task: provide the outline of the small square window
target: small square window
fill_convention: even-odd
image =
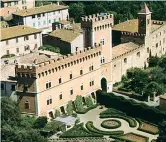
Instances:
[[[70,90],[70,95],[73,95],[73,89]]]
[[[59,84],[63,82],[62,81],[60,77],[59,80]]]
[[[15,85],[11,85],[11,91],[15,91]]]
[[[62,98],[62,94],[60,94],[59,97],[60,101]]]
[[[83,73],[83,70],[80,70],[80,75],[84,74]]]

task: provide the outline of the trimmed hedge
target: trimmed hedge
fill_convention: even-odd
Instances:
[[[7,58],[14,57],[16,55],[14,54],[7,54],[5,55],[4,55],[0,58]]]
[[[115,129],[121,127],[121,122],[119,120],[113,119],[107,119],[109,120],[105,120],[101,123],[101,127],[108,129]],[[110,126],[103,123],[108,122],[109,121],[112,121],[117,122],[117,125],[113,126]]]
[[[128,122],[130,127],[132,127],[132,128],[137,126],[137,124],[135,120],[136,119],[134,119],[130,117],[117,114],[118,115],[101,115],[100,118],[118,118],[123,119]]]
[[[158,122],[161,122],[165,117],[166,119],[166,113],[159,110],[155,108],[142,103],[137,103],[133,101],[129,100],[126,99],[120,96],[116,96],[112,93],[105,93],[100,90],[99,89],[96,93],[97,98],[97,102],[101,104],[101,105],[105,105],[106,107],[111,108],[117,109],[124,112],[128,115],[132,117],[139,118],[143,119],[144,120],[148,121],[152,123],[158,124]]]
[[[139,125],[138,129],[137,130],[145,132],[150,134],[155,135],[159,134],[159,130],[158,132],[154,132],[147,130],[143,129],[142,126],[142,121],[153,126],[158,127],[157,125],[150,123],[149,122],[138,119],[135,119],[138,121]]]
[[[60,138],[70,138],[85,137],[104,137],[100,134],[96,134],[89,131],[84,128],[83,123],[76,125],[72,128],[65,132],[61,135],[60,134]]]
[[[100,130],[93,126],[93,122],[92,121],[88,121],[86,124],[86,128],[91,132],[100,134],[105,135],[123,135],[124,133],[124,131],[104,131]]]

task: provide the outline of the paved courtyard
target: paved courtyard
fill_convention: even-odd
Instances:
[[[153,139],[157,139],[158,135],[154,135],[140,131],[137,130],[137,129],[139,125],[137,121],[137,127],[133,128],[130,127],[127,121],[126,121],[122,119],[117,118],[113,118],[112,119],[116,119],[120,121],[122,123],[121,127],[118,127],[120,128],[110,130],[109,128],[109,130],[104,128],[100,126],[102,122],[103,121],[109,119],[111,119],[111,118],[107,118],[103,119],[99,118],[99,114],[103,111],[107,109],[107,108],[102,109],[98,109],[100,108],[98,107],[94,109],[89,111],[85,114],[78,114],[78,117],[80,117],[80,121],[85,123],[84,124],[84,125],[89,121],[93,121],[94,126],[99,129],[101,130],[108,131],[123,130],[125,134],[126,133],[132,132],[138,134],[139,134],[143,136],[149,137],[149,141],[151,141]]]

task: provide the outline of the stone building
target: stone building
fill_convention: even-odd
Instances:
[[[29,9],[23,10],[13,13],[13,19],[14,23],[21,25],[25,25],[39,29],[47,29],[51,31],[52,31],[52,23],[63,20],[67,20],[69,18],[68,7],[68,6],[59,5],[55,4],[50,4],[52,5],[46,5]]]
[[[166,112],[166,94],[162,95],[160,97],[160,106],[159,104],[160,109],[165,110]]]
[[[13,26],[15,27],[10,27],[1,29],[1,35],[0,39],[1,47],[1,51],[0,56],[2,56],[8,54],[12,54],[17,55],[30,53],[31,50],[35,50],[39,48],[42,44],[41,31],[37,29],[26,26]]]
[[[127,69],[134,67],[142,68],[146,65],[148,65],[149,54],[160,56],[165,54],[166,44],[165,45],[166,29],[165,21],[157,21],[151,20],[151,13],[145,3],[138,15],[138,19],[129,20],[114,26],[114,22],[113,15],[104,13],[82,17],[81,22],[81,26],[83,34],[83,50],[77,51],[74,53],[63,56],[40,63],[34,62],[33,65],[24,65],[20,64],[16,65],[16,72],[17,84],[16,88],[19,104],[22,112],[42,116],[52,116],[55,109],[60,109],[61,113],[65,113],[66,104],[71,100],[73,101],[73,106],[77,95],[82,95],[82,98],[90,95],[93,98],[95,98],[95,91],[99,89],[109,92],[111,92],[113,83],[120,81],[123,74],[125,74]],[[112,48],[112,42],[114,46]]]
[[[19,9],[19,10],[32,8],[35,7],[35,0],[2,0],[1,3],[1,7],[7,8],[5,7],[11,7]]]
[[[144,4],[140,12],[138,12],[138,19],[127,20],[127,21],[118,24],[113,26],[113,60],[113,83],[121,81],[121,77],[125,74],[127,69],[134,67],[144,68],[144,66],[148,66],[149,55],[161,57],[162,55],[166,54],[166,21],[160,21],[152,20],[151,17],[151,13],[148,8],[146,4]]]
[[[85,40],[84,43],[85,47],[83,51],[79,51],[69,55],[60,57],[57,59],[52,59],[48,61],[40,63],[35,62],[33,65],[28,65],[28,66],[20,64],[16,65],[16,72],[17,84],[16,89],[20,108],[22,112],[36,115],[41,116],[48,116],[54,113],[54,109],[60,109],[63,114],[65,111],[65,106],[69,100],[75,100],[77,95],[81,95],[84,97],[89,95],[95,98],[95,91],[102,88],[106,91],[112,91],[111,72],[111,54],[112,56],[111,34],[113,23],[113,15],[106,14],[102,15],[97,14],[83,17],[81,22],[81,26],[85,34],[83,34]],[[93,32],[93,42],[89,42],[87,35],[91,35]],[[102,43],[99,45],[96,43]],[[102,87],[101,81],[103,85]]]

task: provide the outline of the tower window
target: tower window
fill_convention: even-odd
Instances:
[[[125,58],[124,61],[124,63],[127,63],[127,58]]]
[[[60,94],[59,97],[60,100],[62,100],[62,94]]]
[[[73,95],[73,89],[71,87],[70,94],[71,95]]]
[[[26,100],[25,103],[25,109],[30,109],[30,104],[28,100]]]

